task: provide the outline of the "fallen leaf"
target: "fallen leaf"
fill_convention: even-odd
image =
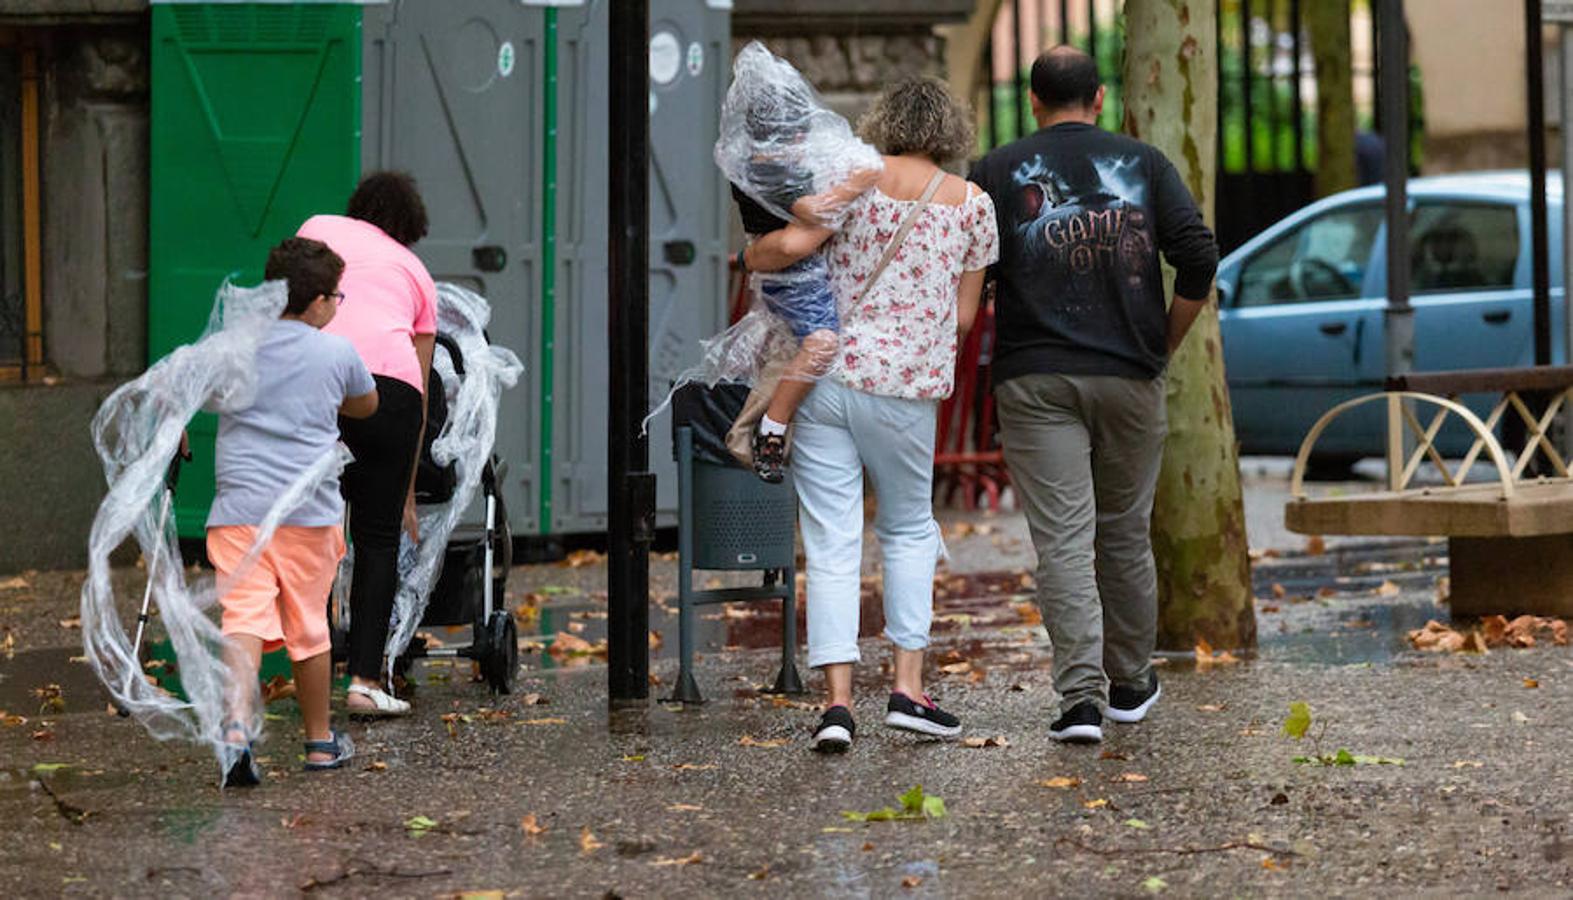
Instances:
[[[783,746],[789,743],[789,738],[783,738],[759,739],[747,734],[743,734],[739,739],[737,743],[741,746],[765,748],[775,748]]]
[[[532,813],[526,815],[521,819],[520,824],[521,831],[527,836],[533,839],[544,833],[548,830],[546,826],[539,824],[536,814]]]
[[[1386,597],[1396,596],[1401,593],[1400,587],[1395,583],[1389,580],[1384,580],[1378,587],[1373,590],[1373,593],[1379,596]]]
[[[1077,787],[1082,783],[1080,778],[1069,776],[1059,776],[1051,778],[1037,780],[1035,784],[1042,787],[1057,789],[1069,789]]]
[[[6,579],[0,582],[0,590],[17,590],[29,588],[30,584],[25,577],[18,575]]]
[[[1122,783],[1140,783],[1149,781],[1148,776],[1134,772],[1125,772],[1111,779],[1113,782]]]
[[[1195,646],[1196,661],[1198,670],[1207,670],[1213,667],[1238,663],[1239,659],[1229,651],[1215,652],[1206,640],[1198,640]]]
[[[604,844],[597,839],[588,826],[582,828],[579,840],[579,845],[581,853],[588,854],[604,846]]]
[[[527,693],[520,699],[523,706],[545,705],[549,704],[549,700],[538,693]]]
[[[946,674],[966,674],[972,670],[972,665],[969,661],[963,661],[940,666],[939,671]]]
[[[870,841],[866,841],[860,848],[862,852],[872,852],[875,848],[875,844]]]
[[[679,763],[672,766],[673,769],[681,771],[711,770],[718,767],[712,764]]]
[[[1289,864],[1285,862],[1280,863],[1275,856],[1270,855],[1263,858],[1261,865],[1265,869],[1271,871],[1281,871],[1288,868]]]
[[[1452,765],[1453,769],[1472,768],[1482,768],[1484,763],[1480,761],[1470,760],[1457,760]]]
[[[563,561],[563,565],[570,568],[581,568],[601,563],[605,558],[604,554],[588,549],[580,549],[568,553]]]
[[[388,768],[388,764],[384,761],[379,760],[368,763],[364,768],[365,771],[386,771]]]
[[[403,824],[411,837],[421,837],[438,827],[438,822],[424,815],[418,815],[406,820]]]
[[[1539,681],[1536,679],[1527,677],[1523,679],[1523,686],[1527,689],[1536,689],[1540,687]]]
[[[262,700],[264,704],[269,704],[278,700],[296,697],[296,686],[292,679],[287,679],[280,675],[275,675],[263,684],[261,691]]]
[[[1287,595],[1287,589],[1280,583],[1276,583],[1276,582],[1271,585],[1271,593],[1275,599],[1284,599]]]
[[[1282,728],[1284,734],[1296,740],[1302,739],[1311,725],[1312,719],[1310,708],[1308,704],[1302,701],[1298,701],[1290,703],[1290,714],[1284,721]]]
[[[703,806],[699,805],[682,803],[675,803],[667,807],[668,811],[681,812],[691,812],[703,810]]]
[[[1142,888],[1150,893],[1159,893],[1165,890],[1168,886],[1167,882],[1162,878],[1158,876],[1153,876],[1144,880],[1141,884]]]
[[[1517,724],[1528,724],[1530,721],[1529,717],[1520,711],[1516,710],[1512,713],[1511,720]]]
[[[1122,824],[1133,829],[1144,830],[1150,829],[1151,826],[1143,820],[1136,818],[1131,818],[1124,821]]]
[[[288,830],[292,830],[309,821],[308,817],[302,813],[297,813],[292,816],[281,818],[280,823],[282,827]]]
[[[559,717],[544,717],[523,720],[524,724],[533,726],[552,725],[562,725],[567,724],[567,720]]]
[[[923,881],[922,877],[915,875],[909,875],[902,878],[900,883],[902,888],[909,889],[915,888],[921,885]]]
[[[1305,550],[1306,555],[1315,556],[1325,555],[1326,549],[1325,539],[1321,536],[1312,536],[1307,539]]]
[[[644,762],[647,756],[640,754],[629,754],[621,757],[621,761],[628,762]]]
[[[663,639],[660,632],[653,629],[649,631],[649,651],[654,652],[660,650],[663,645]]]
[[[65,619],[59,620],[60,627],[73,630],[81,628],[81,621],[80,616],[73,616]]]
[[[666,858],[664,857],[653,860],[651,864],[655,866],[683,866],[702,863],[703,859],[700,851],[696,851],[687,856],[675,858]]]
[[[963,746],[970,748],[982,748],[1007,747],[1011,744],[1005,736],[994,736],[992,737],[971,737],[965,738],[962,742]]]
[[[1105,750],[1100,753],[1099,760],[1127,761],[1131,758],[1130,754],[1124,751],[1110,750]]]
[[[770,872],[770,868],[768,864],[755,871],[748,874],[748,880],[757,881],[762,881],[768,879]]]
[[[1088,810],[1103,808],[1108,805],[1108,800],[1104,798],[1091,799],[1093,800],[1084,801],[1082,805]]]
[[[1197,711],[1208,712],[1221,712],[1226,708],[1226,704],[1201,704],[1196,707]]]

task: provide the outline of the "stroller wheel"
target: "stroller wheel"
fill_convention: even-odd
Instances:
[[[484,649],[480,657],[481,669],[491,690],[495,693],[507,694],[511,693],[518,662],[518,649],[516,628],[512,615],[506,611],[499,610],[493,612],[485,627]]]

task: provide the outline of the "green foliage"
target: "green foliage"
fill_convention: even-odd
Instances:
[[[1167,882],[1162,878],[1158,876],[1153,876],[1146,879],[1142,882],[1142,888],[1150,893],[1159,893],[1165,890],[1168,886]]]
[[[946,817],[947,811],[943,799],[937,796],[926,795],[920,785],[916,785],[899,797],[901,809],[888,807],[868,812],[844,811],[841,816],[850,821],[867,822],[883,821],[936,819]]]
[[[1292,757],[1292,761],[1297,764],[1326,766],[1393,765],[1401,766],[1405,764],[1404,759],[1397,758],[1355,754],[1344,748],[1340,748],[1334,753],[1322,753],[1320,747],[1321,734],[1327,729],[1325,720],[1313,741],[1316,753]],[[1309,705],[1303,701],[1297,701],[1290,704],[1290,714],[1284,721],[1282,729],[1283,733],[1297,741],[1306,737],[1312,723],[1312,717]]]

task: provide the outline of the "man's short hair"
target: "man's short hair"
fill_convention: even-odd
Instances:
[[[346,216],[375,225],[402,245],[411,246],[428,234],[428,218],[426,209],[413,177],[406,173],[394,171],[380,171],[364,176],[348,201]]]
[[[1031,90],[1045,109],[1052,110],[1088,107],[1094,102],[1100,85],[1100,79],[1097,62],[1089,54],[1068,45],[1059,45],[1041,54],[1033,64],[1030,77]]]
[[[283,280],[287,283],[288,299],[285,312],[292,315],[301,315],[317,297],[331,294],[336,291],[345,266],[344,261],[325,243],[307,238],[289,237],[270,250],[264,276],[266,280]]]

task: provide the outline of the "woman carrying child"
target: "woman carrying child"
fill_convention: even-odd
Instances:
[[[959,337],[970,328],[979,306],[985,268],[998,259],[995,210],[986,192],[940,168],[974,151],[971,117],[941,82],[917,77],[890,86],[860,124],[860,134],[885,155],[877,184],[848,207],[835,230],[798,221],[753,241],[744,254],[746,266],[757,273],[782,269],[822,251],[838,306],[839,337],[830,373],[812,386],[796,415],[792,462],[806,559],[809,664],[826,672],[826,710],[813,737],[814,750],[845,751],[854,739],[852,669],[860,657],[858,645],[864,503],[863,474],[867,470],[878,502],[874,526],[882,548],[885,635],[894,645],[894,681],[884,721],[890,727],[942,737],[959,735],[962,725],[923,693],[922,664],[931,626],[934,566],[945,549],[932,509],[932,477],[938,401],[951,394]]]

